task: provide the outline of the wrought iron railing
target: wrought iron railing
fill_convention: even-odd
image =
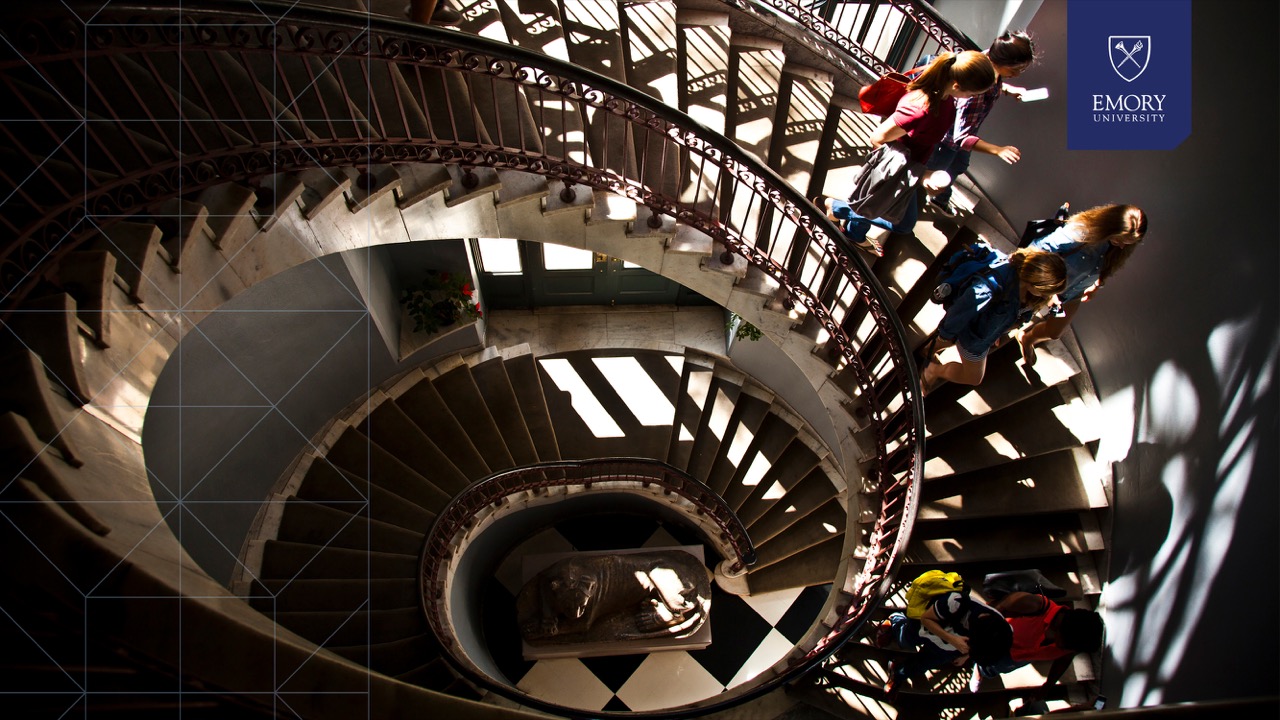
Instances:
[[[262,0],[250,3],[224,0],[171,6],[69,2],[1,9],[0,77],[8,93],[0,170],[0,224],[12,240],[0,250],[0,313],[12,313],[41,282],[57,281],[56,265],[111,223],[161,211],[166,201],[226,182],[256,182],[265,176],[316,167],[360,167],[377,164],[434,163],[519,170],[561,180],[570,196],[576,184],[620,194],[714,238],[730,253],[779,283],[781,293],[828,333],[829,342],[865,405],[876,458],[870,473],[880,492],[881,508],[863,557],[849,558],[849,576],[836,579],[842,603],[824,635],[776,679],[781,682],[814,666],[848,637],[883,600],[910,532],[922,469],[923,415],[919,384],[901,323],[861,256],[799,192],[730,141],[637,90],[540,55],[472,36],[360,14]]]
[[[945,19],[930,5],[920,0],[865,0],[858,2],[847,0],[720,0],[726,4],[763,22],[809,50],[854,80],[855,87],[891,71],[912,67],[923,57],[945,51],[978,49],[974,42]]]

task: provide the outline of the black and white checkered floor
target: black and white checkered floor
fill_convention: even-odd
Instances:
[[[829,585],[738,597],[713,587],[710,619],[713,643],[705,649],[579,659],[523,660],[515,616],[515,597],[522,585],[521,562],[524,556],[558,552],[665,547],[703,544],[695,531],[632,515],[598,515],[564,521],[526,541],[508,556],[484,588],[481,598],[485,637],[497,665],[511,682],[529,695],[560,705],[588,710],[645,711],[668,708],[711,697],[752,678],[783,657],[808,630],[818,616],[830,590]],[[707,547],[708,565],[714,565],[714,553]]]

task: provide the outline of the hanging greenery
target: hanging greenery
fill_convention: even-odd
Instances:
[[[726,332],[734,332],[735,340],[743,340],[756,341],[760,340],[763,334],[761,330],[735,313],[731,312],[726,327]],[[736,322],[736,332],[734,328]]]
[[[474,289],[467,275],[434,270],[428,270],[422,282],[403,291],[401,300],[414,322],[414,331],[432,333],[449,326],[463,318],[472,319],[484,317],[474,295]]]

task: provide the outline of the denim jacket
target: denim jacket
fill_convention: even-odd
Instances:
[[[1067,272],[1065,290],[1057,295],[1063,304],[1079,299],[1085,291],[1099,279],[1106,256],[1112,246],[1108,243],[1085,245],[1065,226],[1032,243],[1030,247],[1058,254],[1065,261]]]
[[[1019,288],[1020,283],[1015,271],[1006,258],[1002,258],[989,270],[984,272],[985,279],[973,278],[948,309],[938,329],[941,339],[953,341],[972,356],[983,356],[996,341],[1013,327],[1030,318],[1031,309],[1021,307]]]

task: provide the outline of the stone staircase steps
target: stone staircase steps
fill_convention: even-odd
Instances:
[[[372,519],[413,531],[421,532],[430,527],[436,515],[407,499],[377,485],[371,484],[359,477],[342,471],[331,465],[326,458],[314,458],[302,482],[297,489],[297,497],[315,503],[350,512],[367,507],[367,512]]]
[[[982,518],[1000,518],[1015,510],[1023,514],[1075,512],[1104,508],[1108,505],[1099,474],[1087,449],[1079,446],[1071,448],[1012,461],[988,468],[934,479],[924,484],[918,521]]]
[[[264,580],[277,579],[311,579],[320,580],[340,578],[369,579],[414,577],[417,571],[418,557],[416,553],[411,555],[321,546],[284,541],[268,540],[266,545],[259,577]]]
[[[797,437],[772,465],[768,473],[754,488],[750,494],[736,510],[745,524],[756,519],[765,512],[792,487],[818,466],[821,459],[808,444],[805,439]]]
[[[728,437],[727,430],[742,389],[742,384],[745,378],[741,373],[716,362],[700,418],[686,470],[692,475],[699,478],[708,477],[724,440]]]
[[[290,497],[286,502],[277,534],[279,540],[342,548],[408,554],[421,550],[423,534],[368,518],[366,511],[357,506],[350,512]]]
[[[406,465],[425,478],[447,495],[454,495],[469,483],[469,479],[453,464],[450,453],[442,449],[394,402],[382,402],[356,427],[380,447],[393,455]]]
[[[364,606],[381,609],[412,609],[420,612],[420,597],[416,581],[412,577],[396,578],[371,578],[358,577],[337,579],[294,579],[290,580],[272,579],[255,580],[250,595],[250,604],[269,614],[278,607],[295,612],[324,611],[352,612]]]
[[[1005,408],[1023,400],[1046,388],[1066,382],[1080,372],[1078,364],[1060,340],[1042,344],[1036,347],[1037,362],[1029,368],[1022,362],[1019,344],[1010,340],[988,356],[987,372],[981,385],[973,388],[946,383],[930,394],[926,401],[927,428],[931,435],[940,435],[980,415]]]
[[[344,611],[277,611],[272,615],[277,623],[325,647],[336,647],[375,643],[391,642],[407,636],[421,635],[427,631],[426,621],[418,607],[394,609],[363,609],[352,612]]]
[[[449,496],[355,428],[347,428],[336,440],[326,454],[326,458],[337,468],[367,480],[409,500],[425,510],[436,513],[447,504]]]
[[[522,411],[503,358],[496,357],[471,367],[471,371],[485,404],[498,426],[512,459],[514,465],[527,465],[538,462],[538,454],[531,434],[525,423]]]
[[[559,460],[560,456],[555,430],[555,424],[550,415],[534,356],[529,352],[506,360],[504,364],[511,384],[515,392],[526,427],[534,444],[538,459],[543,462]]]
[[[764,593],[804,586],[822,585],[831,582],[834,568],[838,567],[843,553],[844,534],[837,534],[800,552],[791,555],[781,562],[759,568],[753,568],[748,572],[747,579],[752,593]]]
[[[773,400],[773,394],[750,380],[743,388],[735,405],[710,471],[706,475],[707,485],[723,496],[737,470],[747,457],[747,451],[766,416]]]
[[[930,438],[926,446],[925,478],[931,478],[990,467],[1007,461],[1080,446],[1097,439],[1098,427],[1084,401],[1067,386],[1056,386],[1005,409],[987,414],[945,433]]]
[[[1101,536],[1095,528],[1089,528],[1088,514],[1066,514],[1025,517],[1021,516],[1008,516],[997,519],[985,518],[970,522],[921,523],[914,533],[905,559],[908,564],[919,566],[934,566],[969,563],[1048,558],[1086,553],[1103,549]],[[998,523],[999,532],[992,532],[992,526]]]
[[[821,468],[815,468],[756,518],[749,520],[740,515],[740,519],[746,524],[753,540],[758,543],[769,540],[823,505],[834,500],[837,493],[826,471]]]
[[[487,406],[469,366],[462,365],[447,372],[431,381],[439,393],[441,398],[471,439],[491,472],[513,467],[515,464],[502,433]]]
[[[346,646],[327,646],[327,650],[384,674],[396,676],[413,671],[435,658],[439,656],[439,649],[433,638],[425,634],[373,643],[360,642]]]
[[[473,442],[469,433],[458,421],[431,381],[423,379],[394,400],[398,407],[417,424],[420,429],[440,447],[447,448],[453,464],[471,481],[490,475],[491,470]]]
[[[726,501],[735,511],[740,508],[752,494],[757,486],[765,484],[769,469],[774,465],[795,438],[797,431],[795,427],[778,415],[771,412],[765,419],[732,479],[728,488],[723,496]]]

